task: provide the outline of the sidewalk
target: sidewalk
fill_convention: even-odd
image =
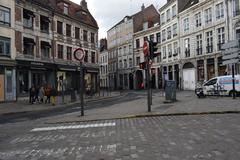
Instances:
[[[23,97],[19,98],[17,102],[4,103],[0,103],[0,115],[8,114],[21,113],[34,111],[49,110],[53,109],[54,108],[58,108],[70,106],[75,104],[80,103],[79,96],[80,95],[77,95],[77,99],[75,102],[71,102],[71,96],[69,95],[65,95],[64,98],[64,103],[62,103],[62,96],[57,96],[56,99],[56,104],[54,107],[52,104],[48,104],[42,103],[43,104],[37,103],[33,104],[29,104],[29,98],[27,97]],[[120,92],[116,91],[110,92],[103,92],[101,91],[100,95],[97,93],[91,97],[86,95],[84,99],[86,102],[99,100],[113,97],[120,96]]]
[[[83,121],[87,121],[108,119],[136,117],[156,115],[160,115],[183,114],[202,114],[213,113],[236,112],[240,112],[240,99],[239,97],[234,100],[230,97],[209,97],[200,99],[195,96],[194,92],[190,91],[181,91],[177,93],[177,97],[178,101],[174,103],[164,104],[165,99],[162,93],[158,92],[159,93],[154,93],[153,98],[152,112],[147,112],[147,99],[146,95],[139,95],[137,100],[115,104],[109,107],[98,108],[91,110],[87,110],[84,117],[79,116],[81,113],[72,113],[66,115],[56,116],[46,123],[63,123]]]

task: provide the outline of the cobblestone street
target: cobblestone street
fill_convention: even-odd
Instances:
[[[217,115],[181,116],[171,116],[155,117],[115,120],[75,123],[67,123],[58,125],[54,124],[50,125],[43,124],[39,125],[34,124],[27,126],[23,123],[17,125],[13,124],[7,124],[1,127],[0,152],[0,160],[11,160],[15,159],[22,160],[30,159],[39,160],[71,160],[75,159],[84,160],[126,160],[130,159],[147,160],[191,160],[195,159],[212,160],[239,160],[240,154],[240,118],[239,114],[219,114]],[[11,129],[15,129],[15,133],[10,133]],[[21,133],[17,131],[21,129]]]

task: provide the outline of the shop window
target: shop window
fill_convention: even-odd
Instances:
[[[35,16],[33,12],[25,9],[23,9],[23,26],[26,28],[33,29],[33,21]]]
[[[51,46],[49,42],[41,41],[41,48],[42,58],[49,58],[50,56],[50,50]]]
[[[67,60],[72,60],[72,47],[67,47]]]
[[[198,80],[199,81],[204,81],[204,60],[200,60],[198,61],[197,62],[197,70],[198,78],[197,76]]]
[[[63,33],[63,23],[59,21],[57,21],[57,33],[62,35]]]
[[[0,6],[0,25],[3,25],[10,26],[11,22],[10,21],[11,17],[10,19],[11,15],[10,17],[11,14],[10,9],[2,6]]]
[[[59,45],[58,43],[58,57],[59,59],[63,59],[63,45]]]
[[[13,74],[12,76],[13,72],[12,70],[8,70],[7,68],[6,73],[6,84],[7,82],[6,89],[7,93],[12,93],[13,88],[12,84],[13,84],[12,78]]]
[[[29,78],[28,71],[20,71],[19,74],[19,79],[18,77],[19,83],[18,81],[19,85],[19,94],[24,94],[28,92],[29,80]]]
[[[35,43],[33,39],[24,37],[24,47],[23,54],[28,55],[32,55],[33,57],[34,53],[34,47]]]
[[[71,37],[71,25],[67,24],[66,25],[66,36]]]
[[[10,38],[2,37],[0,35],[0,56],[10,56],[10,50],[11,42]]]
[[[49,18],[41,15],[40,18],[40,28],[42,32],[49,33],[49,25],[50,21]]]

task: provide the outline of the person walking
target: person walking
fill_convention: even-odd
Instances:
[[[53,87],[51,91],[51,102],[53,106],[57,103],[56,102],[57,91],[55,87]]]
[[[45,96],[48,98],[45,100],[45,104],[48,103],[50,103],[51,92],[51,88],[49,84],[45,89]]]
[[[39,92],[40,88],[38,87],[36,87],[35,90],[35,94],[34,97],[35,95],[34,100],[37,104],[37,101],[39,104]]]
[[[35,95],[35,88],[33,84],[32,86],[29,90],[29,95],[30,93],[29,98],[29,103],[32,104],[34,103]]]
[[[45,93],[43,85],[39,90],[39,93],[40,103],[43,103],[44,101],[44,99]]]

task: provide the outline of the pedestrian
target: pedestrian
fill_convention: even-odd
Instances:
[[[39,102],[39,92],[40,88],[38,87],[36,87],[35,90],[35,95],[34,100],[35,102]]]
[[[32,104],[34,103],[35,92],[35,88],[33,84],[32,86],[29,90],[29,103]]]
[[[51,100],[53,107],[56,103],[56,101],[57,91],[55,87],[53,87],[51,91]]]
[[[43,103],[44,101],[44,99],[45,93],[43,85],[39,90],[39,93],[40,103]]]
[[[47,97],[45,101],[45,105],[47,103],[50,103],[51,90],[51,86],[50,85],[46,85],[48,86],[45,88],[45,96]]]

